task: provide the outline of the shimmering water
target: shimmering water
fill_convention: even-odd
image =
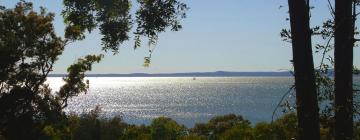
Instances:
[[[109,117],[119,115],[123,117],[126,122],[136,124],[149,124],[152,119],[161,116],[165,116],[173,118],[178,122],[187,126],[193,126],[195,122],[207,122],[212,116],[234,113],[243,116],[253,122],[270,121],[272,112],[283,94],[289,89],[293,82],[291,77],[199,77],[195,80],[191,77],[148,77],[144,78],[140,77],[89,77],[90,85],[89,93],[81,95],[72,99],[66,111],[78,113],[95,108],[98,104],[102,109],[104,115]],[[52,77],[47,79],[52,89],[56,91],[63,83],[61,78],[57,77]]]

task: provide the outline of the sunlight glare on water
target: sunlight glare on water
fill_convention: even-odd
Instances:
[[[195,80],[191,77],[88,77],[90,84],[90,88],[87,94],[82,94],[70,100],[69,105],[65,111],[79,113],[93,109],[97,106],[100,106],[105,116],[111,117],[118,115],[122,116],[126,122],[137,124],[148,124],[154,118],[161,116],[170,117],[187,126],[193,126],[195,122],[206,122],[213,116],[233,113],[241,115],[250,120],[254,123],[262,121],[267,121],[271,120],[271,114],[281,97],[288,89],[292,84],[292,77],[199,77]],[[55,92],[64,83],[60,77],[50,77],[47,81]]]

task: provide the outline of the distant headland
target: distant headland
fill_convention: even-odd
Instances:
[[[221,71],[218,71],[214,72],[196,72],[176,73],[140,73],[120,74],[86,74],[87,77],[239,77],[256,76],[263,77],[270,76],[268,77],[274,76],[278,77],[280,76],[284,77],[293,76],[291,72],[287,71],[275,72],[239,72]],[[49,77],[62,77],[66,76],[66,74],[50,74]]]

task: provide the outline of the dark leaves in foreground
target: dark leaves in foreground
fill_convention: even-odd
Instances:
[[[90,70],[92,63],[99,62],[102,55],[98,56],[89,55],[82,59],[79,59],[78,63],[71,65],[68,70],[69,74],[64,80],[66,83],[60,91],[58,95],[53,94],[48,86],[45,82],[48,75],[53,69],[54,63],[63,52],[66,42],[56,35],[52,24],[54,17],[54,13],[49,13],[42,7],[38,13],[34,11],[31,3],[21,1],[12,9],[0,8],[0,68],[0,135],[8,139],[41,139],[43,126],[61,121],[65,115],[62,110],[68,97],[74,96],[87,90],[88,83],[84,84],[84,72]]]
[[[92,64],[96,62],[100,62],[101,58],[103,58],[103,55],[88,55],[83,58],[78,59],[77,63],[73,64],[67,69],[68,75],[67,77],[63,78],[63,79],[66,83],[61,87],[59,92],[57,93],[58,97],[58,100],[62,101],[62,108],[66,108],[68,99],[74,96],[77,96],[78,94],[83,92],[86,93],[88,88],[89,88],[89,81],[84,82],[85,74],[86,71],[91,71],[92,67]]]
[[[117,54],[120,44],[129,39],[129,32],[134,23],[130,13],[131,3],[129,0],[64,0],[65,7],[62,13],[65,19],[66,27],[65,37],[70,40],[80,40],[85,38],[85,31],[91,32],[97,27],[99,28],[102,35],[103,50],[110,50]],[[181,27],[179,20],[186,17],[185,12],[188,9],[186,5],[176,0],[137,0],[140,6],[136,13],[135,19],[137,27],[135,34],[135,48],[140,47],[140,36],[148,37],[150,42],[155,42],[159,33],[164,32],[169,26],[172,31],[178,31]]]
[[[44,83],[49,72],[52,71],[53,65],[64,49],[64,42],[55,33],[52,22],[54,17],[53,13],[47,13],[45,9],[41,7],[40,12],[33,11],[32,3],[20,2],[12,9],[1,8],[0,13],[0,66],[0,134],[9,139],[34,139],[39,137],[38,133],[40,128],[41,124],[54,122],[61,116],[60,107],[55,100],[47,84]]]

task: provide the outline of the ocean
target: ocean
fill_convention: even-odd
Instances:
[[[85,111],[93,109],[97,106],[101,107],[103,117],[108,117],[121,116],[127,123],[134,124],[149,124],[153,118],[162,116],[169,117],[186,126],[191,127],[196,123],[204,123],[214,116],[232,113],[237,115],[241,115],[253,123],[265,121],[271,121],[273,112],[281,98],[289,89],[293,84],[293,77],[195,77],[100,77],[88,77],[90,84],[89,91],[71,99],[68,106],[65,111],[81,114]],[[61,77],[51,77],[46,81],[54,91],[57,91],[63,82]],[[281,108],[275,115],[277,116],[281,115]],[[286,97],[290,99],[294,99],[294,97]]]

